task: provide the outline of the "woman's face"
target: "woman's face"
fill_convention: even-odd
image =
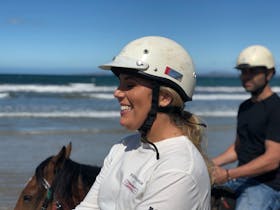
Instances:
[[[114,93],[114,97],[118,99],[120,106],[120,124],[130,130],[136,130],[140,128],[146,118],[149,111],[150,111],[152,98],[152,89],[151,84],[149,81],[142,78],[127,74],[122,74],[122,72],[119,76],[119,86]]]

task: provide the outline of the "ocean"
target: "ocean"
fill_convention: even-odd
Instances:
[[[52,75],[0,75],[0,194],[0,210],[13,209],[18,196],[25,183],[34,172],[37,165],[48,156],[56,154],[62,146],[72,142],[72,159],[79,162],[95,165],[102,165],[102,161],[112,145],[129,132],[119,125],[119,106],[112,93],[119,83],[113,75],[70,75],[66,76]],[[186,109],[201,117],[208,126],[206,135],[208,143],[207,142],[208,155],[212,157],[220,153],[233,142],[235,133],[236,115],[239,104],[250,96],[240,85],[239,77],[219,76],[198,76],[193,101],[186,104]],[[272,85],[275,92],[280,93],[280,78],[273,78]]]

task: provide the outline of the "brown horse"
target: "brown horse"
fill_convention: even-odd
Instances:
[[[213,186],[211,192],[211,210],[233,210],[235,209],[237,196],[236,196],[235,192],[228,188],[223,186]]]
[[[80,203],[83,199],[96,179],[96,177],[100,171],[99,167],[82,164],[75,162],[70,159],[71,147],[72,149],[71,142],[66,148],[64,145],[60,152],[56,155],[48,158],[39,164],[34,174],[21,193],[14,210],[68,210],[72,209]]]
[[[19,196],[16,206],[14,210],[71,210],[81,202],[89,190],[95,180],[96,177],[100,171],[99,167],[80,164],[75,162],[70,159],[71,147],[71,142],[67,147],[63,147],[60,152],[56,155],[48,158],[42,162],[40,164],[36,169],[35,175],[29,181]],[[235,209],[235,194],[227,188],[219,187],[212,187],[211,206],[211,210],[231,210]]]

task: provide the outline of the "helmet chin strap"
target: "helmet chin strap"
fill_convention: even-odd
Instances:
[[[194,123],[188,120],[191,116],[193,114],[189,113],[184,114],[184,108],[175,106],[159,107],[158,104],[159,96],[160,86],[157,82],[153,81],[152,86],[152,99],[151,108],[144,122],[139,129],[138,129],[141,134],[141,141],[147,143],[148,143],[154,147],[156,154],[156,158],[158,161],[159,157],[159,153],[157,148],[155,144],[149,141],[147,137],[147,134],[150,130],[156,118],[156,116],[158,112],[167,113],[176,113],[180,116],[186,118],[188,123],[206,127],[206,125],[202,123]]]
[[[156,118],[157,113],[158,109],[158,102],[160,85],[157,82],[153,81],[152,84],[152,99],[151,108],[144,122],[139,129],[138,129],[141,134],[141,141],[147,143],[151,144],[154,148],[156,152],[156,157],[158,161],[159,158],[159,153],[157,148],[156,145],[151,142],[147,139],[147,134],[151,128]]]

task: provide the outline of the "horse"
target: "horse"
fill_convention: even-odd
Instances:
[[[70,142],[67,147],[63,146],[59,153],[44,160],[36,168],[35,173],[28,182],[20,194],[15,207],[14,210],[71,210],[81,202],[93,184],[100,171],[100,167],[81,164],[69,159],[72,147]],[[217,186],[212,188],[211,195],[211,210],[235,210],[235,194],[229,189]]]
[[[236,206],[236,202],[237,196],[235,192],[229,188],[224,186],[212,186],[211,193],[211,210],[234,210]]]
[[[49,157],[40,163],[37,167],[34,174],[28,182],[20,194],[15,207],[14,210],[71,210],[81,202],[93,184],[100,171],[100,167],[77,163],[69,158],[72,148],[71,141],[66,148],[64,145],[57,155]]]

